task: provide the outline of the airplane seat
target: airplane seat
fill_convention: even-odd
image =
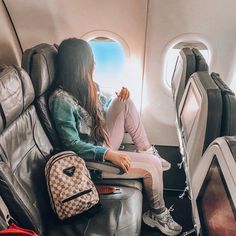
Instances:
[[[76,236],[85,234],[90,235],[139,235],[141,226],[142,202],[142,192],[136,188],[121,187],[121,194],[116,194],[99,196],[102,204],[102,209],[92,217],[81,215],[65,221],[58,220],[51,208],[47,190],[44,170],[47,160],[52,156],[53,148],[42,126],[33,103],[35,96],[32,83],[27,73],[19,67],[5,66],[0,71],[0,128],[0,194],[8,207],[11,214],[21,226],[35,231],[42,236],[66,236],[64,235]]]
[[[178,112],[179,105],[186,85],[191,75],[196,71],[196,67],[195,56],[190,48],[184,48],[180,50],[179,55],[177,59],[171,83],[173,98],[176,111]]]
[[[221,123],[222,109],[222,101],[221,94],[219,89],[211,78],[207,71],[203,71],[194,73],[190,78],[185,90],[181,101],[178,115],[180,119],[182,129],[183,137],[182,143],[184,144],[184,148],[185,152],[187,169],[190,179],[194,172],[199,162],[202,155],[208,146],[215,138],[220,136]]]
[[[36,113],[35,107],[31,105],[34,99],[34,90],[30,79],[27,73],[19,67],[5,66],[0,75],[0,91],[1,123],[0,127],[3,127],[0,133],[0,185],[0,194],[8,207],[12,215],[21,226],[34,230],[39,233],[43,232],[43,221],[48,219],[49,213],[48,209],[49,200],[47,192],[44,170],[45,163],[51,155],[52,147],[42,128]]]
[[[200,161],[192,180],[192,190],[193,194],[192,203],[194,221],[196,224],[197,232],[203,235],[236,235],[235,211],[236,205],[236,176],[235,172],[236,166],[236,136],[227,136],[223,137],[219,137],[212,142],[205,152]],[[221,211],[221,217],[215,217],[218,216]]]
[[[195,56],[196,64],[196,72],[199,71],[208,71],[208,64],[206,62],[205,58],[204,58],[199,50],[195,48],[192,48],[192,51]]]
[[[52,121],[50,117],[50,113],[48,107],[48,99],[50,94],[53,89],[54,82],[55,78],[55,66],[57,53],[57,49],[53,46],[45,43],[42,43],[30,49],[25,50],[22,57],[22,68],[29,74],[32,81],[35,92],[36,99],[35,100],[35,104],[39,117],[40,118],[45,131],[51,142],[56,150],[60,150],[60,142],[58,138],[57,134]]]
[[[221,135],[219,136],[231,136],[236,135],[236,98],[234,93],[223,81],[218,73],[213,73],[215,72],[211,73],[211,76],[214,81],[219,88],[221,92],[222,97],[223,109],[222,115],[221,130]]]

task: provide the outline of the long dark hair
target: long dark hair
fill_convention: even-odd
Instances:
[[[86,41],[80,39],[74,38],[64,40],[59,46],[58,49],[58,61],[57,65],[58,71],[57,70],[58,84],[59,86],[73,96],[78,102],[90,115],[92,119],[92,131],[91,135],[94,140],[96,144],[104,139],[108,145],[108,138],[104,129],[105,125],[104,121],[100,112],[98,108],[98,102],[97,89],[92,77],[93,72],[94,68],[94,59],[92,51],[89,45]]]

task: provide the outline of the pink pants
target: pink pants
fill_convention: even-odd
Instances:
[[[130,98],[125,102],[121,102],[116,98],[112,100],[112,101],[107,110],[105,111],[106,127],[109,138],[110,143],[110,147],[114,150],[118,150],[120,146],[124,136],[124,132],[127,131],[131,137],[137,149],[142,149],[142,148],[150,146],[148,139],[139,115],[136,108]],[[144,186],[149,202],[151,209],[163,209],[165,205],[163,197],[163,185],[162,168],[160,160],[158,157],[151,154],[119,151],[126,154],[130,157],[131,161],[131,166],[128,172],[122,175],[116,175],[114,174],[106,175],[105,178],[128,179],[134,179],[143,178]]]

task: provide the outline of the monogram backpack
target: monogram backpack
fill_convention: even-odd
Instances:
[[[79,214],[91,208],[99,203],[99,196],[97,191],[91,179],[90,174],[85,164],[84,160],[72,151],[65,151],[52,156],[46,165],[45,172],[48,190],[52,207],[54,211],[60,219],[65,219]]]

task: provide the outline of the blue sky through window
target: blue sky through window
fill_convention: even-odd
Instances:
[[[94,80],[99,83],[100,87],[114,87],[115,84],[120,83],[116,80],[120,80],[121,77],[124,69],[125,59],[125,53],[120,43],[113,41],[103,40],[105,41],[99,40],[90,40],[89,43],[91,47],[94,54],[96,65],[95,64]]]

